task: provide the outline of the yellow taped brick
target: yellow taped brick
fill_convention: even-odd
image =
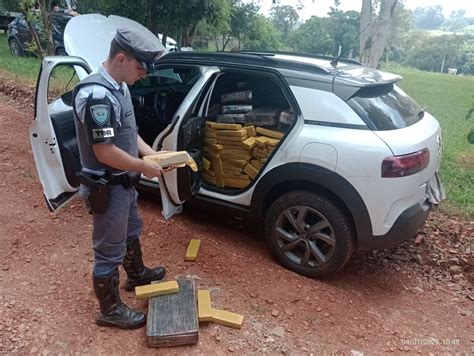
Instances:
[[[230,173],[238,176],[242,173],[242,169],[240,168],[228,166],[224,166],[223,164],[223,173]]]
[[[237,188],[243,188],[249,185],[250,183],[250,179],[227,178],[224,178],[224,182],[226,187]]]
[[[147,299],[156,296],[170,294],[179,292],[179,287],[176,281],[167,281],[161,282],[142,286],[135,287],[135,293],[137,299]]]
[[[205,132],[204,137],[205,138],[217,139],[217,134],[215,133],[211,133]]]
[[[254,137],[249,137],[249,138],[242,142],[242,144],[248,148],[248,149],[252,149],[256,144],[256,138]]]
[[[253,157],[252,156],[251,154],[244,155],[240,155],[230,154],[232,155],[223,154],[221,158],[225,160],[231,159],[240,160],[249,160]]]
[[[185,257],[185,261],[195,261],[197,258],[197,256],[199,249],[201,241],[197,239],[191,239],[188,246]]]
[[[212,311],[211,302],[210,291],[208,290],[198,290],[198,318],[200,322],[205,321],[211,321],[212,319]]]
[[[215,178],[207,174],[203,173],[202,176],[205,182],[210,184],[216,186],[216,182]]]
[[[262,165],[260,161],[256,159],[254,159],[250,161],[250,163],[255,169],[260,170],[262,167]]]
[[[238,155],[247,155],[248,153],[248,151],[246,150],[240,150],[228,149],[226,148],[221,151],[221,154],[226,155],[233,155],[231,154]]]
[[[234,313],[222,310],[211,308],[212,317],[211,320],[214,323],[225,326],[236,328],[241,328],[243,322],[244,316],[239,314]]]
[[[236,144],[234,143],[239,142],[240,143],[244,141],[249,137],[246,135],[242,136],[218,136],[217,140],[218,142],[218,143],[226,145],[225,144],[225,143]]]
[[[224,147],[223,145],[219,144],[215,143],[217,144],[212,144],[208,145],[208,147],[215,151],[221,151]]]
[[[242,168],[247,164],[247,160],[227,159],[224,163],[231,166],[235,166],[241,168]]]
[[[212,151],[206,151],[208,150],[204,149],[204,156],[209,159],[218,159],[222,156],[220,154],[216,153],[211,150]]]
[[[257,127],[256,130],[257,133],[274,138],[279,139],[283,138],[284,134],[281,132],[273,130],[266,129],[261,127]]]
[[[208,175],[212,177],[216,176],[215,175],[214,171],[210,170],[204,170],[203,172]]]
[[[247,133],[248,136],[251,137],[256,136],[256,131],[255,126],[251,125],[253,126],[249,126],[243,127],[246,129]]]
[[[238,137],[247,136],[247,132],[245,129],[241,129],[239,130],[219,130],[217,133],[218,138],[224,137]]]
[[[206,121],[206,126],[212,128],[212,129],[225,130],[238,130],[242,128],[242,125],[238,124],[233,124],[219,123],[208,121]]]
[[[205,138],[204,141],[204,143],[209,144],[217,144],[217,139],[207,138]]]
[[[211,166],[211,163],[207,158],[203,157],[203,167],[205,170],[209,170]]]
[[[225,187],[225,185],[223,177],[223,171],[222,160],[220,159],[213,159],[212,162],[212,164],[214,168],[216,184],[217,187],[221,187],[221,188]]]
[[[232,178],[244,180],[249,179],[249,176],[246,174],[241,174],[237,175],[233,173],[228,173],[224,172],[223,177],[226,178]]]
[[[250,164],[247,164],[244,168],[244,172],[249,175],[252,179],[256,179],[255,178],[259,171],[254,167]]]

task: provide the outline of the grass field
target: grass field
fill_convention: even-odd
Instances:
[[[444,147],[441,174],[447,193],[447,201],[442,205],[442,209],[448,213],[458,215],[471,221],[474,217],[474,145],[470,145],[467,141],[468,132],[474,125],[474,116],[469,121],[465,118],[468,111],[474,107],[474,77],[453,76],[445,74],[424,72],[392,64],[383,70],[399,74],[405,78],[398,84],[423,107],[440,121],[443,131],[443,137]],[[35,58],[13,58],[10,54],[5,34],[0,34],[0,77],[7,77],[34,86],[36,82],[40,62]]]
[[[400,75],[404,78],[399,84],[402,89],[415,99],[418,103],[439,120],[443,130],[443,157],[441,173],[447,194],[447,200],[442,206],[443,210],[471,219],[474,217],[474,145],[468,143],[467,138],[470,129],[474,127],[474,117],[466,121],[466,115],[470,109],[474,107],[474,77],[464,76],[456,76],[438,73],[424,72],[391,64],[386,70]]]

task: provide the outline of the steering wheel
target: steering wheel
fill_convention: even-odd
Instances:
[[[168,106],[168,102],[170,97],[172,93],[170,90],[161,90],[163,91],[159,91],[154,94],[153,103],[153,114],[157,117],[159,121],[163,123],[168,124],[168,117],[166,117],[170,114],[167,112],[169,110]]]

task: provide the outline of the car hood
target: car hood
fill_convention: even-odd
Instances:
[[[93,71],[97,71],[101,64],[107,57],[109,50],[111,41],[115,35],[116,29],[121,27],[137,29],[145,35],[149,37],[149,41],[155,42],[157,46],[166,52],[164,47],[156,36],[144,26],[130,19],[114,15],[106,16],[99,14],[87,14],[74,17],[69,21],[65,29],[64,36],[64,43],[67,53],[71,56],[78,56],[85,60]],[[78,75],[81,80],[87,76],[86,72],[79,68],[77,71]]]

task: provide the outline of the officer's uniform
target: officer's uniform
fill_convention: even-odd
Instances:
[[[75,123],[83,171],[100,176],[110,172],[118,179],[128,173],[104,165],[97,160],[92,148],[92,144],[112,143],[134,157],[138,157],[137,136],[138,132],[132,103],[128,89],[125,83],[119,84],[101,67],[98,73],[91,75],[82,81],[75,89],[75,110],[77,118]],[[126,240],[139,238],[142,230],[143,222],[138,213],[135,189],[126,188],[122,185],[115,185],[111,188],[109,204],[107,211],[101,214],[93,214],[94,223],[93,236],[94,262],[93,273],[97,276],[105,276],[122,263],[125,255]],[[90,192],[87,187],[81,186],[81,196],[86,197]]]
[[[97,73],[92,74],[78,84],[73,93],[75,125],[82,167],[79,179],[81,183],[80,195],[87,199],[93,215],[93,247],[94,251],[93,282],[94,290],[99,302],[101,311],[96,320],[96,324],[131,329],[144,325],[146,319],[144,314],[131,309],[121,302],[118,286],[119,276],[118,267],[121,263],[127,273],[125,288],[128,292],[139,285],[148,284],[165,276],[166,270],[162,267],[150,269],[144,266],[139,238],[142,231],[143,222],[138,212],[135,186],[140,176],[140,172],[127,172],[105,165],[97,160],[92,145],[112,144],[134,157],[139,158],[138,133],[131,97],[126,83],[117,83],[102,65]],[[151,43],[140,31],[129,29],[118,29],[112,43],[129,56],[133,57],[145,67],[165,50],[159,43]],[[115,58],[109,58],[111,65]]]

